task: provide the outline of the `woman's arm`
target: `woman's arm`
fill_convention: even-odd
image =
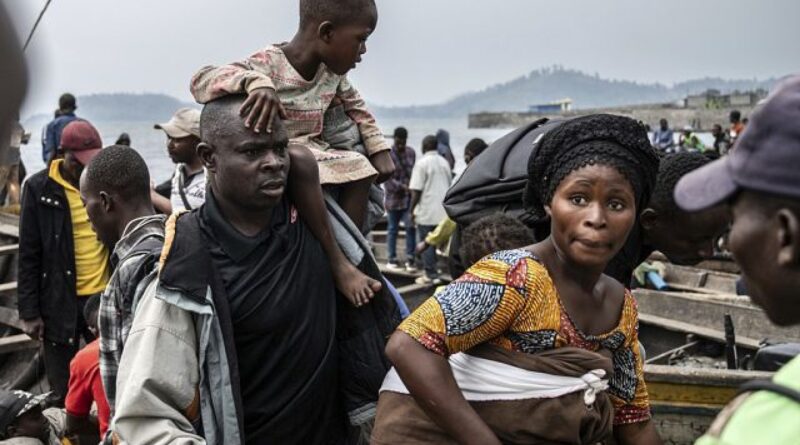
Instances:
[[[500,444],[501,442],[465,399],[457,385],[448,362],[446,358],[428,350],[407,334],[398,330],[392,336],[386,348],[386,353],[412,396],[431,419],[460,444]]]

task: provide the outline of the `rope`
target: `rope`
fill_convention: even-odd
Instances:
[[[51,4],[52,0],[47,0],[43,8],[39,14],[31,30],[23,47],[23,53],[27,49],[37,28],[50,4]]]

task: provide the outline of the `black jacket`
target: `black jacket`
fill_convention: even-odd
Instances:
[[[70,209],[63,186],[51,179],[46,168],[30,177],[25,183],[21,203],[19,256],[18,271],[18,310],[20,319],[32,319],[41,316],[45,324],[45,338],[50,341],[70,345],[74,340],[78,316],[73,235]]]
[[[386,342],[400,322],[400,314],[396,303],[385,284],[366,307],[356,308],[341,296],[337,298],[336,338],[339,361],[339,388],[342,398],[342,403],[351,425],[360,428],[374,419],[379,389],[391,365],[384,353]],[[233,336],[233,324],[224,286],[213,264],[202,238],[199,222],[199,212],[195,210],[177,219],[174,236],[159,274],[160,284],[167,288],[179,290],[201,303],[205,302],[207,289],[211,287],[215,304],[216,316],[222,332],[225,351],[228,359],[236,407],[240,423],[240,430],[244,432],[238,364]],[[384,280],[372,255],[365,255],[357,268],[374,279]],[[328,200],[329,216],[339,221],[346,216]],[[358,233],[354,225],[343,224],[352,233]],[[357,241],[362,249],[368,250],[368,246]]]

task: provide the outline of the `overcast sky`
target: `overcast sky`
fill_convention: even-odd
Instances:
[[[699,77],[762,78],[800,72],[800,0],[377,0],[380,16],[377,29],[368,42],[368,54],[350,77],[370,102],[385,105],[407,105],[439,102],[458,94],[504,81],[541,67],[557,64],[610,78],[669,83]],[[296,0],[53,0],[28,52],[33,81],[24,114],[53,110],[62,90],[80,94],[99,92],[162,92],[189,101],[188,82],[194,71],[204,64],[218,64],[242,58],[267,44],[290,40],[298,24]],[[18,33],[26,36],[45,0],[0,0],[12,10]]]

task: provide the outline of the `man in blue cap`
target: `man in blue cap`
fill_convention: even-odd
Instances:
[[[730,205],[734,218],[728,244],[742,270],[744,281],[752,300],[764,309],[771,321],[780,326],[800,325],[800,175],[800,76],[793,76],[786,79],[754,114],[731,155],[714,162],[683,177],[676,187],[675,196],[678,205],[688,211],[699,211],[724,202]],[[800,357],[796,357],[782,368],[771,381],[745,385],[743,393],[728,405],[697,444],[704,445],[764,444],[782,444],[797,443],[800,436]]]

